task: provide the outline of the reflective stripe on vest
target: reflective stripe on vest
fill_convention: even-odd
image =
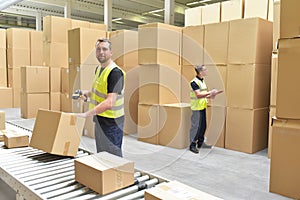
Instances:
[[[105,67],[99,77],[99,75],[101,68],[102,67],[98,67],[98,68],[95,75],[92,88],[90,99],[89,109],[92,109],[107,98],[107,80],[110,73],[116,67],[122,71],[124,80],[124,84],[123,89],[121,94],[118,94],[116,101],[112,108],[103,112],[97,115],[104,117],[111,118],[116,118],[120,117],[124,115],[124,97],[125,77],[126,75],[124,71],[117,66],[113,61],[109,66]]]
[[[207,106],[207,98],[197,98],[197,97],[193,89],[191,87],[190,96],[190,105],[192,110],[202,110],[206,108]],[[190,83],[194,82],[199,86],[200,90],[200,92],[206,92],[207,90],[206,84],[205,84],[204,80],[202,81],[195,77]]]

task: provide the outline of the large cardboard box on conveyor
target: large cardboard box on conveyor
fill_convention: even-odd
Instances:
[[[0,111],[0,130],[4,130],[5,128],[5,112],[4,111]]]
[[[74,116],[74,114],[55,111],[44,110],[40,109],[37,114],[37,115],[30,143],[30,146],[44,151],[48,153],[65,156],[76,156],[80,142],[80,137],[81,137],[85,120],[86,119]]]
[[[133,184],[134,182],[134,164],[133,162],[106,152],[101,152],[99,153],[79,158],[74,161],[75,171],[75,180],[84,185],[88,187],[102,195],[104,195],[123,188]]]
[[[193,200],[221,200],[221,199],[217,197],[201,191],[186,185],[177,181],[172,181],[168,182],[165,182],[145,191],[145,195],[144,196],[145,200],[164,200],[168,199],[177,200],[188,200],[186,199]]]

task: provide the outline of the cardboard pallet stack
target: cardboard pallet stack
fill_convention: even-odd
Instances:
[[[227,101],[226,132],[225,147],[229,149],[250,153],[254,153],[267,147],[268,129],[268,115],[269,105],[270,83],[270,67],[272,47],[272,23],[266,20],[259,18],[250,18],[230,21],[228,55],[227,78]]]
[[[30,31],[25,29],[13,28],[9,28],[6,35],[7,37],[7,56],[8,78],[8,86],[12,88],[13,90],[13,107],[17,108],[21,105],[20,101],[21,87],[21,72],[20,67],[23,66],[30,66]]]
[[[154,144],[158,144],[178,148],[186,148],[189,143],[189,132],[191,111],[188,104],[181,103],[181,72],[180,57],[181,35],[181,28],[169,25],[158,23],[153,23],[139,26],[139,58],[140,70],[139,91],[138,122],[138,140]]]
[[[230,0],[219,3],[217,3],[191,8],[185,9],[185,26],[189,26],[202,25],[213,23],[224,22],[238,19],[258,17],[271,21],[273,21],[273,0]]]
[[[43,109],[49,109],[49,68],[44,66],[22,66],[21,69],[21,117],[26,119],[29,118],[35,118],[37,114],[38,109],[42,108]]]
[[[116,64],[126,72],[125,88],[124,93],[124,111],[125,113],[124,134],[128,134],[137,133],[138,115],[139,90],[139,79],[138,56],[138,32],[131,30],[119,30],[110,32],[110,39],[112,43],[113,47],[113,59]]]
[[[4,29],[0,29],[0,93],[1,99],[0,104],[0,108],[10,108],[13,106],[12,95],[12,88],[8,88],[7,76],[7,66],[6,57],[7,53],[6,49],[6,30]]]
[[[270,179],[270,191],[276,193],[287,196],[294,199],[300,199],[300,193],[299,189],[300,179],[300,175],[299,171],[300,163],[299,157],[300,129],[300,112],[299,105],[300,97],[298,93],[294,93],[298,88],[296,83],[298,79],[300,59],[299,57],[300,47],[299,29],[300,25],[300,16],[298,10],[300,5],[298,1],[288,0],[281,0],[277,24],[279,24],[279,30],[276,35],[279,39],[278,44],[277,88],[273,94],[273,99],[275,96],[275,116],[272,120],[271,156]]]

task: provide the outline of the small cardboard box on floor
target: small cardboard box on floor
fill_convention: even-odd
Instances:
[[[48,153],[53,154],[65,156],[76,156],[80,142],[80,138],[82,133],[85,120],[86,119],[74,116],[74,114],[40,109],[38,111],[30,143],[31,147],[42,150]]]
[[[272,124],[273,128],[272,137],[272,151],[270,167],[270,192],[272,192],[286,196],[295,199],[300,199],[300,192],[299,188],[300,182],[300,144],[300,120],[280,119],[273,119]]]
[[[104,195],[123,188],[133,184],[134,182],[134,164],[133,162],[106,152],[101,152],[99,153],[79,158],[74,161],[75,171],[75,180],[84,185],[88,187],[102,195]]]
[[[219,198],[214,196],[196,189],[186,185],[177,181],[171,181],[169,182],[165,182],[145,191],[145,192],[144,196],[145,200],[165,200],[167,199],[178,200],[222,200]]]
[[[4,143],[7,148],[13,148],[20,147],[24,147],[29,145],[29,135],[25,134],[18,133],[10,130],[9,130],[4,133]]]

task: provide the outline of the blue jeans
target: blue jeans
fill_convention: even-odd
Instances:
[[[97,152],[100,152],[105,151],[112,154],[122,157],[122,147],[123,133],[124,121],[114,125],[110,125],[110,126],[104,124],[100,124],[98,120],[97,121],[97,116],[94,117],[95,127],[95,136]]]
[[[190,134],[190,146],[196,146],[197,142],[200,147],[204,141],[204,137],[206,129],[206,109],[202,109],[204,110],[200,110],[192,111],[191,123]]]

